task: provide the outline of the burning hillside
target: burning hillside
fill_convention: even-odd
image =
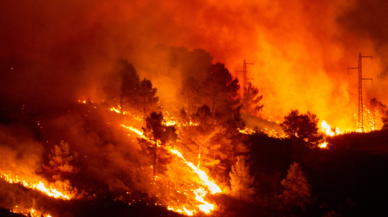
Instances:
[[[380,150],[385,153],[384,131],[388,128],[387,87],[387,34],[385,24],[388,4],[378,1],[324,1],[312,3],[306,0],[286,1],[205,1],[197,2],[140,0],[103,2],[44,0],[40,3],[8,1],[0,9],[0,192],[0,207],[22,215],[59,217],[85,214],[86,210],[93,210],[101,216],[115,214],[119,216],[136,213],[162,213],[166,215],[211,216],[239,216],[240,212],[249,216],[304,215],[333,214],[334,209],[348,215],[341,201],[328,205],[314,194],[320,184],[318,172],[330,167],[324,164],[327,155],[346,150],[359,151],[374,155]],[[348,137],[367,138],[371,135],[377,143],[370,146]],[[350,198],[345,201],[350,208],[356,206]],[[105,207],[111,207],[110,213],[102,211]],[[357,144],[353,147],[347,141]]]

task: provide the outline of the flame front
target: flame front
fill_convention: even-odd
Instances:
[[[333,136],[337,134],[340,134],[339,128],[337,127],[335,128],[335,132],[333,132],[331,127],[327,123],[324,119],[321,123],[321,127],[323,132],[327,135],[329,136]]]
[[[1,178],[7,182],[12,184],[13,183],[19,183],[23,185],[24,187],[40,191],[47,195],[51,197],[64,199],[69,200],[71,199],[71,195],[64,193],[57,189],[52,187],[51,185],[47,187],[43,182],[44,181],[33,182],[29,182],[27,181],[23,178],[19,179],[17,175],[13,175],[9,173],[1,173],[0,179]]]
[[[167,146],[166,150],[180,158],[182,162],[190,168],[193,172],[197,174],[202,181],[201,185],[202,184],[206,186],[210,191],[211,194],[220,193],[221,189],[213,182],[215,181],[210,181],[209,178],[205,172],[198,168],[192,163],[187,161],[184,157],[178,150],[171,148],[171,146]],[[207,191],[202,188],[199,188],[192,191],[194,192],[196,200],[201,203],[198,208],[205,213],[210,213],[215,207],[215,205],[208,202],[203,198],[207,195]],[[187,215],[192,215],[197,211],[188,209],[184,206],[181,208],[174,208],[168,205],[168,209],[176,212],[183,213]],[[148,138],[139,130],[133,127],[129,126],[121,125],[123,127],[135,133],[140,137],[150,142],[154,143],[154,141]]]

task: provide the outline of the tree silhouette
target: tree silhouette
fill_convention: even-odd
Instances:
[[[262,100],[263,96],[261,95],[259,95],[259,89],[256,87],[250,82],[248,82],[247,87],[244,87],[243,100],[243,105],[247,114],[254,115],[258,115],[261,110],[263,109],[263,105],[260,105],[260,101]]]
[[[230,143],[227,148],[229,152],[229,163],[230,165],[234,164],[236,156],[241,155],[243,155],[249,152],[249,147],[244,143],[247,138],[246,135],[242,134],[237,130],[240,129],[244,129],[246,125],[244,121],[241,117],[240,108],[241,110],[242,106],[240,106],[235,109],[234,109],[232,117],[231,117],[226,121],[225,128],[226,128],[225,137],[229,138],[231,142]]]
[[[105,87],[103,88],[107,98],[107,102],[112,104],[116,106],[118,102],[121,107],[121,114],[123,114],[123,108],[125,104],[129,104],[133,103],[136,90],[138,85],[139,85],[140,81],[139,77],[134,67],[125,60],[119,60],[116,66],[116,72],[110,74]]]
[[[143,116],[145,120],[146,111],[150,111],[156,108],[159,99],[156,95],[157,89],[153,87],[151,81],[144,78],[139,84],[137,90],[137,97],[138,97],[137,101],[138,105],[141,105],[141,109],[143,112]]]
[[[233,77],[230,73],[225,67],[225,65],[220,63],[215,63],[210,69],[207,78],[204,83],[204,87],[206,98],[206,104],[210,107],[213,114],[220,112],[226,114],[230,114],[233,110],[240,102],[240,98],[238,92],[240,87],[238,83],[238,79]]]
[[[211,141],[214,135],[218,132],[210,109],[207,105],[204,105],[196,110],[198,111],[191,116],[195,124],[197,125],[193,126],[189,126],[185,128],[190,132],[186,134],[188,138],[186,145],[191,152],[195,153],[198,157],[198,168],[203,164],[205,166],[212,166],[220,162],[214,158],[214,154],[220,146],[212,143]]]
[[[297,140],[302,140],[309,143],[313,146],[315,146],[320,143],[322,139],[322,135],[319,134],[317,125],[319,120],[316,115],[309,112],[309,111],[305,114],[299,114],[298,110],[292,110],[288,115],[284,117],[284,120],[282,124],[283,131],[292,139]]]
[[[382,120],[383,124],[382,129],[388,129],[388,111],[386,111],[384,117],[382,117]]]
[[[77,173],[80,169],[74,165],[78,154],[75,152],[71,153],[69,144],[64,142],[65,141],[61,140],[59,145],[54,145],[54,147],[49,154],[49,165],[42,164],[42,166],[46,173],[50,174],[54,180],[60,180],[64,179],[66,175],[73,173]]]
[[[189,114],[191,114],[191,112],[196,110],[198,106],[201,102],[201,87],[198,81],[193,78],[194,77],[189,77],[186,81],[182,83],[182,87],[177,91],[178,98],[182,101],[186,103],[187,103],[187,109]]]
[[[252,187],[251,187],[254,181],[254,177],[250,175],[250,169],[249,165],[247,165],[243,156],[239,156],[238,155],[237,160],[235,165],[233,165],[232,169],[229,175],[230,175],[230,181],[232,192],[232,194],[236,196],[240,199],[249,199],[255,192],[254,188]]]
[[[304,208],[304,204],[310,202],[310,199],[309,199],[311,195],[310,190],[310,185],[307,181],[305,176],[299,164],[300,163],[295,162],[294,163],[290,165],[290,169],[288,171],[287,177],[281,181],[281,183],[285,189],[282,195],[279,196],[283,201],[284,204],[294,206],[298,206],[302,208]]]
[[[163,173],[167,170],[166,166],[172,161],[172,157],[166,149],[168,145],[167,141],[176,139],[175,129],[172,127],[166,127],[162,124],[163,120],[163,116],[161,112],[157,113],[153,111],[146,119],[146,128],[142,128],[144,133],[147,138],[151,139],[151,141],[143,138],[139,139],[139,142],[141,146],[143,154],[149,157],[153,160],[153,178],[155,181],[156,173],[157,171]],[[158,170],[156,169],[158,164]]]
[[[373,123],[373,127],[376,131],[377,128],[384,127],[384,122],[386,118],[387,106],[382,103],[375,98],[372,98],[369,103],[370,111],[372,115]]]

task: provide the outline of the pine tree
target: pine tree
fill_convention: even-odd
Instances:
[[[182,101],[187,104],[187,110],[190,115],[192,113],[191,112],[196,110],[198,106],[201,102],[201,87],[198,81],[193,78],[194,77],[189,77],[186,81],[182,83],[182,87],[177,91],[178,98]]]
[[[302,140],[309,143],[313,147],[319,144],[322,140],[322,135],[319,134],[317,125],[319,120],[316,115],[309,112],[309,111],[305,114],[299,114],[298,110],[292,110],[288,115],[284,117],[284,120],[282,124],[283,131],[292,139],[297,140]]]
[[[140,81],[139,77],[134,67],[125,60],[120,60],[116,65],[115,72],[110,74],[108,80],[107,78],[107,83],[104,88],[105,93],[107,98],[106,97],[107,102],[116,107],[119,103],[121,107],[121,114],[123,114],[123,107],[133,103],[136,90],[138,85],[139,85]]]
[[[304,208],[305,204],[310,202],[310,195],[311,197],[310,189],[310,185],[307,181],[304,173],[301,169],[299,163],[295,162],[290,165],[290,169],[288,171],[287,177],[281,181],[281,183],[285,189],[282,195],[279,196],[283,201],[284,204],[294,206],[298,206]]]
[[[46,173],[47,173],[51,174],[53,179],[56,180],[60,180],[64,179],[64,175],[65,176],[72,173],[77,173],[79,170],[79,168],[73,165],[75,162],[78,154],[75,152],[71,153],[69,144],[64,142],[65,141],[61,140],[59,145],[55,145],[54,147],[49,154],[49,160],[50,158],[49,164],[48,166],[44,164],[42,166]]]
[[[204,84],[205,96],[206,104],[210,106],[212,113],[215,114],[218,112],[223,113],[228,115],[232,112],[234,108],[240,104],[240,98],[238,93],[240,86],[237,78],[233,78],[233,77],[225,66],[225,65],[220,63],[216,63],[210,68],[209,73],[206,80]]]
[[[240,112],[241,106],[240,106],[235,109],[234,109],[232,117],[229,118],[226,122],[225,126],[224,126],[226,130],[225,133],[225,137],[227,137],[230,141],[230,143],[222,148],[224,150],[226,149],[229,153],[228,161],[229,165],[230,166],[234,164],[236,159],[236,156],[240,155],[244,155],[249,152],[249,146],[245,143],[247,138],[248,137],[244,134],[239,133],[238,129],[244,129],[246,125],[245,126],[245,121],[241,118],[241,114]]]
[[[153,168],[153,175],[154,181],[157,173],[163,173],[167,170],[167,166],[172,160],[172,155],[167,151],[166,146],[170,145],[168,140],[173,140],[176,138],[175,129],[172,127],[166,127],[162,124],[163,120],[163,116],[161,112],[157,113],[153,111],[146,119],[146,128],[143,128],[143,132],[148,139],[141,138],[139,141],[143,154],[149,157],[152,162]]]
[[[250,82],[248,82],[247,87],[244,87],[243,98],[243,105],[247,114],[254,115],[258,115],[261,110],[263,109],[263,105],[260,105],[260,101],[262,100],[263,96],[261,95],[259,95],[259,89],[256,87]]]
[[[229,175],[230,175],[230,181],[232,192],[232,194],[240,199],[249,199],[255,192],[255,188],[251,187],[254,181],[254,177],[250,175],[250,169],[249,165],[247,165],[243,156],[239,156],[238,155],[237,160],[235,165],[233,165],[232,169]]]
[[[387,116],[386,114],[388,110],[387,111],[387,106],[382,103],[375,98],[372,98],[369,103],[369,106],[372,117],[373,123],[372,122],[374,130],[381,128],[381,127],[384,128],[385,118],[386,120]]]
[[[384,117],[382,117],[382,120],[383,124],[382,129],[388,129],[388,111],[386,111]]]
[[[141,110],[143,114],[144,119],[145,119],[147,112],[156,109],[159,98],[156,95],[157,89],[153,87],[151,81],[144,78],[139,84],[137,88],[137,100],[136,104],[140,106],[139,110]]]

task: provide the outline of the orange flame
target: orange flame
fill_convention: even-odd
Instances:
[[[318,147],[323,149],[327,148],[327,142],[324,142],[320,144],[319,143]]]
[[[184,157],[178,150],[171,148],[171,146],[167,146],[166,150],[175,155],[179,157],[187,166],[191,168],[193,172],[197,174],[200,179],[202,180],[202,184],[206,186],[210,190],[211,194],[220,193],[221,189],[213,182],[215,181],[210,181],[206,173],[200,169],[196,167],[193,163],[187,161]],[[215,205],[208,203],[210,202],[205,201],[204,197],[205,197],[207,192],[204,189],[200,188],[193,191],[196,197],[194,198],[201,203],[198,207],[200,210],[208,214],[210,211],[214,210]],[[190,216],[194,214],[196,210],[189,210],[183,206],[182,209],[172,207],[168,205],[168,209],[176,212],[185,214]],[[121,125],[123,127],[135,133],[140,137],[150,142],[154,143],[154,141],[144,136],[143,132],[133,127],[129,126]]]
[[[321,127],[323,132],[327,135],[329,136],[333,136],[337,134],[337,135],[340,134],[339,128],[337,126],[334,133],[333,130],[332,132],[330,125],[329,126],[325,120],[324,119],[321,123]]]
[[[7,182],[12,184],[13,183],[19,183],[23,185],[24,187],[40,191],[51,197],[64,199],[69,200],[71,199],[71,196],[52,187],[51,184],[48,188],[42,181],[40,181],[37,183],[32,183],[28,182],[24,179],[20,180],[17,175],[15,176],[11,174],[2,173],[0,176],[0,178],[4,179]]]

